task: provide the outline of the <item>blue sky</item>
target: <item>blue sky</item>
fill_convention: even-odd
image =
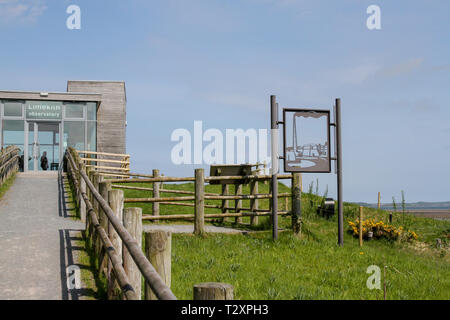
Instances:
[[[132,154],[133,171],[148,172],[157,167],[166,175],[192,175],[193,165],[172,165],[169,154],[175,143],[170,141],[172,130],[179,128],[193,129],[193,120],[203,120],[204,128],[269,128],[269,95],[276,94],[281,107],[304,107],[331,108],[336,97],[342,98],[344,190],[344,200],[376,202],[378,190],[382,192],[382,201],[389,202],[404,189],[407,201],[450,201],[450,89],[450,4],[449,0],[417,1],[346,0],[338,1],[264,0],[212,0],[122,1],[0,0],[0,89],[7,90],[66,91],[66,80],[125,80],[127,89],[127,151]],[[366,8],[372,4],[380,5],[382,29],[369,31],[366,27]],[[67,30],[66,25],[66,9],[71,3],[81,7],[81,30]],[[322,187],[328,184],[331,195],[335,196],[335,174],[304,174],[304,185],[318,178]]]

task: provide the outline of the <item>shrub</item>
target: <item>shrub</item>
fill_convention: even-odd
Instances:
[[[392,225],[386,224],[382,221],[375,221],[375,219],[368,219],[362,221],[362,234],[364,239],[368,239],[368,233],[373,231],[373,238],[377,239],[400,240],[410,241],[418,239],[418,235],[413,231],[409,230],[405,232],[402,226],[398,227],[398,228]],[[354,221],[348,221],[350,229],[349,231],[356,237],[360,236],[359,235],[359,220]]]

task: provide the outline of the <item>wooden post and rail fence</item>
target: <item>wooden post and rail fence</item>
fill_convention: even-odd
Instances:
[[[8,146],[0,151],[0,188],[4,183],[8,179],[19,170],[20,149],[15,146]]]
[[[259,216],[272,216],[271,209],[260,209],[258,200],[272,198],[272,193],[264,194],[259,193],[258,182],[270,181],[273,177],[269,175],[225,176],[213,176],[205,177],[204,169],[196,169],[194,177],[171,177],[161,176],[158,170],[154,170],[152,175],[145,175],[133,173],[121,174],[127,178],[115,179],[102,171],[98,171],[106,180],[111,183],[111,187],[120,190],[132,190],[153,192],[152,197],[144,198],[125,198],[123,202],[136,204],[153,203],[152,212],[144,212],[141,219],[155,222],[163,220],[186,220],[194,222],[194,234],[203,234],[205,230],[205,220],[212,219],[222,220],[226,218],[234,218],[236,224],[242,222],[242,217],[250,217],[250,225],[257,225]],[[291,192],[277,194],[279,198],[285,198],[284,209],[278,211],[278,215],[283,216],[292,215],[292,229],[297,236],[301,231],[301,176],[299,173],[278,175],[278,179],[290,179],[292,184]],[[172,214],[162,215],[160,211],[160,205],[185,206],[194,208],[194,214]],[[161,183],[169,183],[194,182],[194,191],[168,189],[159,187]],[[222,184],[222,194],[205,192],[205,184],[215,181],[233,181],[235,183]],[[250,194],[243,194],[243,184],[250,184]],[[212,213],[205,213],[205,208],[212,209],[218,209],[222,212]],[[232,184],[236,187],[234,194],[230,194],[228,187]],[[207,200],[221,201],[221,204],[206,204]],[[250,205],[244,208],[242,202],[249,199]],[[161,196],[162,193],[176,194],[180,196]],[[289,210],[289,197],[292,203],[291,210]],[[234,206],[230,206],[230,201],[234,201]],[[140,182],[146,186],[137,186]],[[154,187],[147,187],[150,183]]]
[[[69,148],[66,152],[64,158],[64,166],[79,209],[80,218],[86,222],[85,238],[97,262],[96,266],[105,276],[107,280],[107,292],[109,300],[119,297],[128,300],[151,299],[173,300],[177,299],[170,289],[171,279],[171,233],[166,231],[152,231],[143,233],[142,222],[142,208],[124,208],[124,190],[112,190],[112,182],[104,177],[118,176],[114,173],[109,172],[101,174],[103,169],[87,166],[85,161],[76,150]],[[233,287],[228,284],[209,282],[195,285],[193,289],[194,299],[233,299]],[[204,200],[204,193],[196,189],[195,199],[196,203]],[[196,176],[201,180],[202,171],[198,171]],[[201,223],[201,213],[198,211],[197,217]],[[141,248],[144,237],[145,249]],[[142,277],[144,281],[144,289],[141,284]],[[128,181],[133,180],[130,178],[119,181]]]

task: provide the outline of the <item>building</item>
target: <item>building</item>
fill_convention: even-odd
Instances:
[[[114,81],[67,81],[67,92],[38,92],[0,91],[0,133],[1,149],[13,144],[19,147],[25,160],[24,171],[41,171],[39,158],[46,152],[50,170],[58,168],[66,148],[73,147],[79,150],[117,153],[126,154],[126,91],[124,82]]]

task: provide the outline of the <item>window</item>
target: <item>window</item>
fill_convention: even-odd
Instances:
[[[96,151],[96,122],[94,121],[88,121],[87,124],[87,151]]]
[[[24,140],[24,120],[3,120],[3,135],[2,133],[3,140],[3,147],[11,145],[15,145],[19,147],[23,150]]]
[[[87,110],[87,120],[97,120],[97,116],[96,118],[97,112],[97,104],[94,102],[89,102],[86,104]]]
[[[72,147],[78,150],[85,150],[85,121],[64,121],[64,148]]]
[[[11,102],[13,101],[6,102],[5,100],[4,105],[4,116],[17,117],[22,117],[23,113],[22,102]]]
[[[84,118],[84,114],[83,112],[84,108],[84,104],[76,103],[66,103],[65,106],[65,118],[77,118],[81,119]]]

